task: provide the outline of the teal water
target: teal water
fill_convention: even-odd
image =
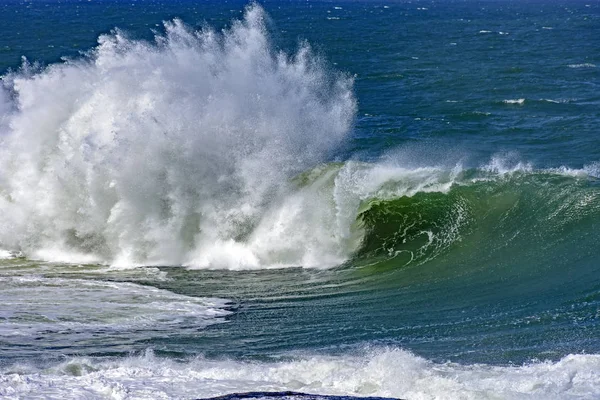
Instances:
[[[493,1],[397,2],[348,1],[260,2],[68,1],[3,2],[0,54],[0,395],[9,398],[196,398],[251,391],[297,391],[326,395],[414,398],[596,398],[600,392],[600,233],[600,138],[598,131],[600,96],[600,8],[596,2]]]

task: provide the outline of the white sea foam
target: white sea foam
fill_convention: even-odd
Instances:
[[[596,162],[585,165],[581,168],[576,168],[564,166],[536,169],[532,163],[522,161],[517,154],[513,153],[494,155],[489,162],[479,167],[479,170],[492,174],[492,177],[486,177],[483,179],[494,179],[495,177],[509,175],[517,173],[543,173],[560,175],[578,178],[587,178],[591,177],[596,178],[600,177],[600,163]]]
[[[304,356],[293,361],[264,363],[257,362],[215,361],[200,359],[183,362],[157,358],[150,351],[142,356],[110,361],[81,358],[72,359],[52,368],[40,370],[24,365],[17,365],[4,369],[0,378],[0,395],[8,399],[31,397],[42,398],[88,398],[150,399],[195,398],[221,395],[232,392],[289,390],[332,395],[383,396],[411,399],[591,399],[600,397],[600,355],[569,355],[557,362],[540,362],[519,366],[464,365],[453,363],[435,363],[399,349],[383,349],[360,355],[332,356]]]
[[[519,99],[509,99],[503,100],[503,103],[508,104],[515,104],[522,105],[525,103],[525,99],[521,98]]]
[[[223,317],[231,313],[223,309],[229,304],[227,300],[184,296],[160,289],[124,282],[110,282],[75,279],[47,278],[36,276],[0,276],[0,340],[11,345],[35,348],[32,338],[43,337],[45,341],[37,343],[43,346],[67,340],[69,346],[74,347],[82,343],[90,344],[98,336],[102,336],[105,344],[114,340],[121,341],[135,331],[135,339],[139,340],[175,330],[181,333],[187,329],[193,332],[212,324],[223,322]]]
[[[584,170],[588,175],[596,178],[600,178],[600,162],[595,162],[588,165],[584,166]]]
[[[13,253],[9,251],[1,249],[0,250],[0,259],[9,259],[14,257]]]
[[[596,64],[590,63],[583,63],[579,64],[569,64],[568,67],[571,68],[595,68],[596,66]]]

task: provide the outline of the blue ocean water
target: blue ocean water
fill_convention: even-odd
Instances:
[[[399,1],[197,1],[37,0],[0,3],[0,334],[0,394],[7,398],[201,398],[244,392],[279,392],[288,399],[301,394],[425,399],[488,398],[597,398],[600,394],[600,184],[600,4],[592,1],[491,0]]]

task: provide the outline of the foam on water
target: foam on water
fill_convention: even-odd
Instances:
[[[463,365],[454,363],[435,363],[399,349],[381,349],[357,355],[333,356],[303,356],[291,361],[261,362],[218,361],[199,358],[183,362],[155,357],[150,350],[141,356],[117,360],[102,360],[86,358],[75,358],[43,370],[22,364],[3,369],[0,378],[0,394],[7,399],[27,397],[58,398],[71,397],[95,399],[108,397],[125,399],[194,398],[216,396],[234,392],[291,390],[317,394],[396,397],[410,399],[542,399],[595,398],[600,395],[600,355],[569,355],[556,362],[536,362],[520,366]]]
[[[135,331],[135,341],[167,334],[193,332],[212,324],[223,322],[223,318],[231,312],[224,310],[229,301],[219,299],[190,297],[151,287],[122,282],[107,282],[76,279],[46,278],[31,275],[0,277],[2,288],[0,295],[0,340],[19,355],[27,349],[46,348],[46,354],[54,349],[60,350],[63,345],[77,350],[78,346],[88,347],[97,340],[104,346],[125,343]],[[14,355],[5,349],[5,356]]]
[[[509,99],[503,100],[503,103],[508,104],[513,104],[522,105],[525,103],[525,99],[521,98],[519,99]]]
[[[12,252],[2,249],[0,249],[0,259],[10,259],[14,257]]]
[[[596,65],[592,63],[582,63],[578,64],[569,64],[568,67],[577,69],[580,68],[596,68]]]

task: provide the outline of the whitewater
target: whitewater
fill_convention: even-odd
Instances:
[[[119,362],[96,362],[83,358],[73,359],[42,372],[21,365],[8,372],[0,381],[9,387],[0,392],[7,398],[19,398],[44,393],[45,398],[135,398],[139,399],[211,397],[231,392],[295,390],[326,395],[365,396],[400,396],[411,399],[480,399],[484,398],[531,399],[594,398],[598,393],[600,357],[591,355],[569,356],[555,364],[542,363],[518,367],[462,366],[450,363],[434,364],[404,351],[387,349],[350,357],[340,358],[317,356],[296,361],[264,364],[196,359],[181,363],[156,358],[151,352]]]
[[[237,238],[251,235],[255,229],[270,230],[275,221],[259,224],[266,213],[277,214],[291,177],[322,161],[347,136],[356,107],[349,77],[328,73],[306,44],[293,56],[271,50],[262,9],[253,7],[223,35],[210,30],[194,32],[177,19],[165,24],[165,33],[149,43],[127,39],[122,31],[100,37],[98,46],[82,59],[72,60],[37,71],[29,63],[4,78],[2,96],[2,193],[0,211],[5,217],[0,238],[3,248],[45,260],[123,265],[178,265],[226,267],[253,267],[279,261],[299,264],[310,257],[311,243],[303,243],[304,253],[284,257],[296,243],[271,244],[269,238],[259,237],[242,244]],[[315,246],[328,246],[316,239]]]

